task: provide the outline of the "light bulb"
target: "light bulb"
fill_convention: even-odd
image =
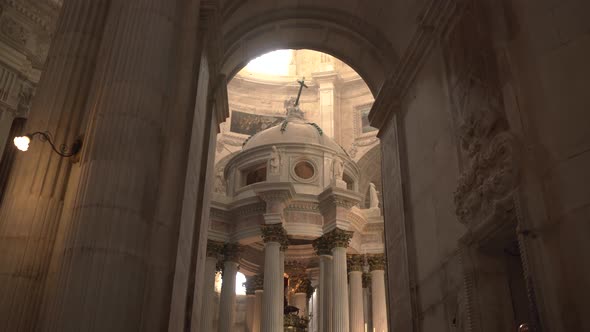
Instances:
[[[27,151],[29,147],[30,139],[28,136],[22,136],[18,137],[15,137],[13,141],[15,145],[19,150],[23,151]]]

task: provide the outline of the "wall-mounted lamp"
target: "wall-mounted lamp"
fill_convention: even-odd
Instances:
[[[76,139],[69,149],[68,146],[64,144],[60,145],[58,149],[53,142],[51,138],[51,134],[48,132],[34,132],[26,135],[14,138],[14,143],[17,148],[22,151],[27,151],[29,147],[30,142],[35,136],[39,136],[39,140],[49,143],[53,150],[53,151],[63,157],[71,157],[77,154],[81,150],[82,144],[82,139]]]

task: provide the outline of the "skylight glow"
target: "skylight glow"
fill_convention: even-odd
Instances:
[[[289,66],[291,62],[292,58],[292,50],[277,50],[265,54],[250,61],[245,68],[250,72],[271,75],[276,75],[285,76],[289,74]]]

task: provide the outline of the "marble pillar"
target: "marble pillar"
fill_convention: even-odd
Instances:
[[[261,318],[262,312],[263,296],[263,292],[265,292],[261,289],[257,289],[255,292],[255,303],[253,317],[252,332],[260,332],[261,330]]]
[[[68,212],[72,214],[62,220],[63,254],[57,267],[58,286],[53,298],[57,311],[49,316],[56,321],[47,330],[64,331],[127,331],[165,329],[169,312],[169,296],[172,285],[172,252],[152,251],[152,244],[164,245],[173,241],[178,234],[176,226],[169,229],[158,226],[174,219],[159,219],[160,187],[159,179],[170,173],[161,173],[163,149],[155,148],[164,146],[162,130],[169,100],[170,84],[173,74],[170,69],[176,39],[177,3],[163,0],[108,1],[108,14],[96,63],[89,63],[87,67],[96,69],[89,100],[85,103],[91,107],[86,123],[83,151],[79,166],[79,181],[73,190],[73,205]],[[150,303],[163,303],[159,311],[146,310]],[[93,21],[85,16],[77,15],[73,21]],[[80,1],[81,6],[88,7],[93,1]],[[160,268],[162,273],[154,274]]]
[[[332,332],[348,332],[350,327],[349,318],[349,299],[347,277],[347,262],[346,249],[352,237],[352,232],[341,230],[337,228],[328,234],[329,238],[332,243],[333,271],[333,286],[332,295],[333,299],[332,328]]]
[[[371,276],[369,272],[363,272],[362,278],[363,296],[364,317],[365,327],[367,331],[373,331],[372,322],[371,294]]]
[[[386,300],[385,279],[385,258],[383,254],[378,255],[373,255],[369,258],[369,262],[371,277],[371,290],[372,300],[373,322],[373,327],[376,332],[388,332]]]
[[[246,289],[247,300],[246,317],[246,331],[249,332],[255,331],[258,332],[260,331],[260,319],[263,281],[260,275],[255,275],[253,276],[246,277],[246,281],[244,285]]]
[[[222,275],[222,285],[220,297],[219,316],[219,332],[231,332],[234,330],[235,312],[236,286],[236,277],[238,270],[239,262],[238,254],[240,250],[238,245],[231,243],[224,245],[223,255],[224,253],[224,263]]]
[[[265,257],[264,274],[264,282],[263,305],[261,332],[275,332],[283,330],[282,322],[283,314],[283,294],[284,288],[281,264],[281,247],[285,240],[286,233],[281,224],[272,224],[268,225],[263,225],[261,229],[263,238],[265,245],[264,253]]]
[[[363,305],[362,262],[359,255],[354,255],[349,257],[348,263],[349,273],[349,294],[350,326],[350,332],[364,332],[364,314]]]
[[[332,266],[331,245],[325,236],[323,236],[313,241],[313,246],[319,258],[319,286],[317,291],[318,293],[318,314],[317,318],[318,328],[320,332],[332,332],[332,281]]]
[[[222,243],[214,241],[208,241],[207,248],[207,256],[205,266],[205,285],[204,289],[205,291],[203,295],[205,298],[204,302],[209,304],[214,303],[215,291],[215,279],[217,271],[217,263],[223,247]],[[213,323],[215,308],[213,305],[202,305],[202,311],[199,331],[213,331]]]
[[[247,332],[251,332],[253,331],[254,321],[254,316],[256,297],[255,293],[253,294],[247,293],[246,296],[246,314],[245,318],[246,324],[246,330]]]
[[[34,139],[27,153],[18,153],[7,184],[0,217],[0,296],[0,331],[28,331],[41,328],[45,323],[37,321],[37,317],[54,317],[58,307],[49,305],[41,308],[43,294],[53,295],[58,280],[50,271],[50,262],[63,210],[70,208],[73,195],[67,195],[68,203],[64,203],[69,181],[75,181],[78,167],[53,152],[48,144]],[[110,0],[69,0],[63,5],[40,82],[31,106],[27,126],[29,130],[50,131],[58,144],[69,143],[85,131],[82,124],[88,113],[87,103],[92,82],[95,77],[96,64]],[[50,315],[40,314],[40,310],[50,310]],[[82,292],[76,294],[80,302]]]

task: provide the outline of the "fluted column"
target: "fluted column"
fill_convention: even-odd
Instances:
[[[363,296],[364,317],[365,327],[367,331],[373,331],[372,322],[371,294],[371,274],[368,272],[363,272],[362,278]]]
[[[219,332],[232,332],[235,318],[236,280],[236,275],[238,271],[239,259],[238,254],[240,250],[239,246],[237,244],[229,243],[224,246],[223,254],[224,256],[224,263],[222,275],[222,285],[220,297],[219,318]]]
[[[282,322],[283,314],[283,279],[280,254],[282,244],[286,235],[286,233],[281,224],[262,225],[262,236],[265,243],[264,287],[263,300],[262,332],[275,332],[283,330]]]
[[[246,331],[251,332],[254,330],[254,326],[256,305],[256,288],[258,282],[259,276],[255,275],[246,277],[246,281],[244,284],[246,291],[247,300],[246,311]]]
[[[371,277],[372,299],[373,323],[373,327],[376,332],[387,332],[388,330],[387,319],[385,285],[385,257],[383,253],[379,255],[373,255],[369,258],[369,262]]]
[[[159,182],[163,148],[161,131],[168,101],[175,34],[177,19],[176,3],[165,0],[129,0],[125,1],[111,1],[97,63],[91,65],[96,68],[89,105],[92,113],[88,120],[83,150],[80,161],[80,178],[75,190],[71,218],[63,219],[63,255],[57,273],[60,282],[54,301],[58,309],[55,325],[47,328],[54,331],[132,331],[155,328],[144,321],[155,316],[158,323],[165,326],[168,312],[163,309],[148,316],[144,313],[146,295],[154,290],[150,296],[158,299],[169,294],[171,286],[170,271],[166,271],[165,277],[159,278],[149,272],[156,263],[172,258],[149,253],[151,243],[159,243],[158,236],[175,236],[176,232],[155,227],[155,209],[158,205]],[[74,20],[84,21],[84,17],[75,17]]]
[[[261,317],[262,313],[263,293],[263,287],[264,281],[262,275],[257,275],[255,281],[256,279],[255,286],[255,303],[254,308],[253,319],[252,332],[261,332]]]
[[[213,331],[213,323],[215,308],[211,303],[214,303],[215,290],[214,292],[215,284],[215,278],[217,271],[217,263],[222,252],[223,247],[222,243],[210,240],[207,244],[207,256],[205,266],[205,292],[203,295],[205,299],[204,303],[210,304],[202,306],[202,312],[200,326],[200,331]]]
[[[18,153],[7,184],[0,215],[0,318],[0,331],[28,331],[42,328],[38,320],[44,288],[48,294],[53,294],[54,280],[48,271],[62,209],[70,209],[71,201],[70,196],[63,200],[70,178],[77,179],[78,168],[69,161],[55,154],[49,145],[34,139],[27,153]],[[87,104],[91,83],[95,76],[95,68],[110,0],[71,0],[64,2],[43,73],[34,97],[25,131],[51,131],[57,144],[66,143],[71,144],[84,130],[81,126],[87,114]],[[50,279],[49,287],[44,285]]]
[[[350,332],[364,332],[364,315],[363,306],[362,263],[361,257],[358,255],[351,255],[348,260],[349,278],[349,292],[350,328]]]
[[[332,332],[348,332],[350,327],[349,322],[349,304],[347,272],[347,262],[346,249],[353,234],[347,231],[341,230],[337,228],[328,234],[333,246],[332,252],[333,262],[333,289],[332,291],[333,299]]]
[[[333,284],[332,279],[332,266],[331,245],[325,236],[323,236],[313,241],[313,246],[319,258],[319,278],[318,301],[318,318],[317,316],[319,331],[322,332],[332,332],[332,288]]]

